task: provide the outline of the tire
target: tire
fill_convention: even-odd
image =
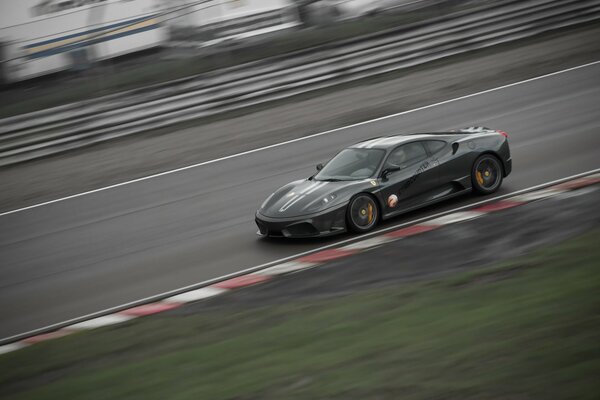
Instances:
[[[379,207],[376,200],[372,196],[363,193],[357,195],[350,200],[347,210],[347,225],[350,231],[357,233],[364,233],[370,231],[377,225],[379,218]]]
[[[492,154],[484,154],[477,158],[473,165],[471,174],[473,190],[478,193],[484,195],[493,193],[499,189],[503,180],[503,169],[500,160]]]

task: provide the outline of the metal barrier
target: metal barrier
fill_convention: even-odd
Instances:
[[[461,13],[389,32],[346,41],[331,48],[327,46],[297,53],[294,57],[281,57],[249,64],[95,99],[8,118],[0,120],[0,166],[17,163],[116,138],[171,126],[179,123],[235,110],[398,70],[457,54],[535,35],[550,30],[598,19],[600,15],[600,0],[538,0],[534,1],[512,1],[483,10]]]

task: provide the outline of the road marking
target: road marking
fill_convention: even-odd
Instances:
[[[472,211],[476,211],[485,213],[489,213],[503,210],[519,206],[525,203],[519,202],[510,200],[500,201],[495,203],[482,206],[472,210]]]
[[[392,232],[385,233],[385,236],[388,236],[392,238],[403,238],[413,236],[439,228],[440,226],[420,224],[414,224],[416,225],[406,227],[392,231]]]
[[[522,202],[529,202],[546,198],[554,195],[560,192],[560,190],[553,188],[548,188],[548,189],[535,192],[536,193],[530,193],[517,196],[511,199],[511,201]]]
[[[352,251],[359,250],[364,250],[380,246],[384,244],[394,240],[394,238],[381,235],[381,236],[368,239],[347,245],[341,248],[343,250],[348,250]]]
[[[237,287],[247,286],[266,281],[281,273],[292,272],[318,265],[320,261],[310,260],[301,261],[303,257],[319,253],[329,249],[362,241],[384,234],[388,235],[393,238],[401,238],[435,229],[440,226],[431,226],[423,225],[424,222],[470,209],[479,207],[502,200],[513,201],[513,197],[539,189],[543,189],[582,177],[600,178],[600,168],[522,189],[511,193],[494,197],[392,226],[380,229],[367,234],[343,240],[246,269],[172,290],[86,315],[19,334],[0,339],[0,354],[13,350],[11,342],[65,327],[69,329],[92,329],[96,327],[119,323],[133,318],[119,313],[125,309],[153,302],[162,301],[169,303],[169,296],[174,299],[180,295],[191,294],[193,290],[203,294],[206,289],[223,289],[214,291],[208,290],[208,296],[199,295],[198,299],[214,296],[226,292],[230,288],[220,288],[217,284],[229,285],[235,283]],[[338,250],[332,252],[331,256],[354,254],[359,250],[346,248]],[[273,266],[271,274],[261,274],[262,271]],[[421,224],[418,229],[412,226]],[[250,278],[243,276],[253,274]],[[592,182],[589,178],[585,181]]]
[[[290,261],[267,268],[258,271],[254,274],[263,275],[280,275],[292,273],[315,267],[320,264],[303,262],[294,261]]]
[[[348,129],[424,110],[481,95],[528,83],[581,69],[599,64],[600,60],[573,67],[535,77],[485,90],[408,110],[369,120],[301,137],[238,153],[170,170],[92,190],[83,192],[9,211],[0,213],[0,217],[36,208],[104,191],[172,174],[226,160],[240,157],[262,151],[283,146],[289,144],[306,140]]]
[[[94,329],[99,327],[118,324],[134,318],[130,316],[116,314],[112,314],[95,318],[77,323],[69,326],[68,328],[73,330],[86,329]]]
[[[343,248],[330,248],[315,252],[311,252],[311,253],[302,257],[298,258],[298,262],[317,263],[322,263],[331,261],[348,256],[349,255],[355,254],[359,251]]]
[[[184,303],[196,301],[201,300],[215,296],[223,293],[227,291],[227,289],[222,289],[214,287],[205,287],[198,289],[183,293],[164,299],[163,302],[168,303],[174,302],[175,303]]]
[[[151,315],[159,313],[177,308],[183,305],[183,303],[177,303],[172,301],[168,302],[159,301],[154,303],[145,304],[127,309],[120,312],[119,315],[123,315],[127,316],[138,317]]]
[[[479,217],[484,214],[483,212],[471,211],[464,211],[460,212],[456,212],[424,222],[422,225],[430,225],[437,226],[450,224],[472,219]]]
[[[23,342],[14,342],[16,343],[11,343],[6,345],[0,346],[0,354],[3,354],[15,351],[25,347],[29,345]]]
[[[65,329],[61,329],[56,331],[38,335],[24,339],[22,342],[29,345],[38,343],[54,339],[59,338],[75,333],[76,331]]]
[[[272,278],[271,276],[255,274],[245,274],[245,275],[233,277],[226,280],[215,283],[211,287],[231,290],[254,285],[266,282]]]

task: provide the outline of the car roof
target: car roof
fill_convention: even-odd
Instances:
[[[378,137],[366,140],[352,145],[351,148],[370,148],[389,149],[403,143],[416,140],[431,139],[440,139],[440,136],[452,134],[452,132],[439,132],[434,133],[424,133],[402,134]]]

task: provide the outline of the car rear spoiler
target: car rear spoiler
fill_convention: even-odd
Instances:
[[[496,133],[499,134],[503,136],[508,140],[509,136],[505,131],[493,129],[485,127],[480,127],[472,126],[474,127],[469,127],[460,129],[456,132],[460,133],[465,134],[492,133]]]
[[[467,127],[456,130],[455,131],[455,132],[460,133],[474,133],[472,134],[479,133],[487,133],[498,132],[495,130],[490,128],[478,126],[470,126],[472,127]]]

